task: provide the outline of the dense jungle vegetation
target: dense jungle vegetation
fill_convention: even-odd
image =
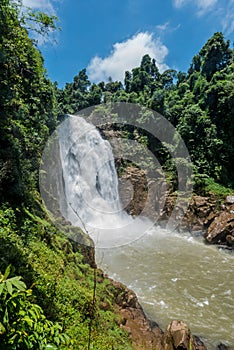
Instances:
[[[20,1],[1,0],[0,7],[0,111],[1,115],[0,134],[0,313],[0,349],[84,349],[89,342],[90,349],[132,349],[127,335],[118,327],[118,317],[114,312],[113,301],[115,297],[115,291],[109,280],[98,271],[95,301],[93,306],[94,266],[90,266],[90,262],[81,247],[70,241],[51,223],[42,205],[39,192],[38,175],[41,155],[46,141],[55,128],[64,113],[73,113],[86,107],[110,101],[133,102],[146,106],[164,115],[178,130],[186,143],[194,164],[196,190],[202,193],[209,191],[223,191],[234,186],[234,74],[233,51],[221,32],[215,33],[193,59],[187,73],[170,70],[159,73],[155,60],[146,55],[142,59],[141,65],[126,73],[124,83],[111,81],[107,83],[91,84],[85,70],[80,71],[72,83],[67,83],[64,89],[60,89],[48,77],[43,64],[43,58],[34,40],[30,39],[28,32],[34,29],[46,35],[47,30],[55,29],[55,19],[38,12],[29,11],[22,13]],[[92,322],[92,336],[90,339],[90,326]],[[104,300],[108,307],[102,308]]]
[[[161,114],[169,120],[181,135],[189,151],[194,166],[195,182],[195,191],[202,193],[211,189],[223,192],[225,188],[218,186],[234,187],[234,162],[234,142],[233,138],[234,132],[234,70],[233,51],[230,47],[230,42],[225,40],[223,34],[219,32],[212,36],[193,59],[187,72],[179,72],[169,69],[160,74],[155,60],[150,58],[147,54],[142,58],[141,65],[130,72],[125,72],[124,84],[118,81],[113,82],[110,78],[108,83],[90,84],[85,68],[79,72],[72,83],[67,83],[64,89],[57,91],[59,113],[74,113],[83,108],[103,102],[123,102],[136,103],[154,110]],[[158,146],[154,148],[150,137],[148,135],[148,144],[155,153]],[[150,116],[146,112],[145,121]],[[165,162],[166,158],[161,160]]]

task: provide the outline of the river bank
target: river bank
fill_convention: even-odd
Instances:
[[[126,287],[122,283],[109,279],[114,288],[116,300],[115,309],[118,315],[120,315],[119,326],[128,332],[134,349],[137,350],[174,350],[178,349],[191,350],[207,350],[204,344],[198,337],[193,336],[188,326],[183,321],[175,320],[170,323],[164,333],[157,323],[148,319],[140,304],[136,295],[133,291]],[[107,305],[103,305],[103,308],[106,309]]]
[[[155,320],[164,331],[172,320],[183,320],[190,328],[192,332],[200,337],[209,350],[214,350],[222,342],[231,347],[234,343],[232,328],[234,307],[232,295],[233,289],[233,281],[229,276],[234,263],[232,255],[223,250],[219,250],[213,245],[205,245],[202,240],[187,233],[173,233],[159,227],[155,230],[129,245],[102,251],[97,258],[103,270],[112,278],[123,283],[135,292],[142,307],[148,318]]]
[[[152,313],[152,308],[158,307],[165,310],[172,308],[174,316],[187,322],[190,312],[195,319],[192,329],[196,329],[200,317],[206,317],[203,312],[209,314],[209,308],[214,299],[220,299],[220,303],[227,304],[226,311],[219,310],[223,314],[218,315],[219,309],[213,306],[213,318],[217,314],[217,318],[229,317],[231,322],[231,311],[232,307],[224,297],[231,297],[232,288],[219,289],[216,285],[221,286],[225,284],[225,278],[222,280],[222,274],[228,274],[232,268],[224,255],[215,256],[216,249],[209,249],[209,244],[216,244],[228,251],[233,249],[234,222],[233,217],[234,209],[233,196],[228,196],[224,201],[218,200],[212,195],[204,197],[194,194],[190,201],[187,211],[177,210],[176,217],[180,222],[177,229],[177,239],[170,238],[167,244],[168,235],[151,242],[155,246],[161,244],[161,248],[155,252],[155,258],[159,265],[165,266],[167,259],[173,260],[172,255],[182,255],[184,250],[189,252],[183,259],[169,263],[171,271],[164,279],[168,278],[169,284],[159,284],[161,289],[176,288],[176,293],[183,294],[187,300],[184,313],[175,313],[178,311],[171,303],[174,297],[173,292],[169,298],[165,295],[158,294],[155,298],[153,293],[143,293],[142,281],[146,289],[157,289],[153,282],[158,281],[155,275],[162,279],[165,273],[158,275],[158,270],[151,275],[145,270],[144,266],[152,267],[152,262],[143,262],[144,255],[128,259],[130,255],[135,253],[122,249],[122,252],[111,253],[109,257],[105,251],[106,260],[103,265],[113,278],[122,281],[136,291],[142,305],[147,315],[160,323],[166,329],[165,319],[156,311]],[[125,189],[121,191],[121,182],[120,186],[120,196],[127,212],[134,217],[143,211],[147,195],[154,197],[156,193],[152,191],[154,184],[152,180],[151,185],[151,190],[147,189],[145,176],[143,172],[130,166],[121,180],[130,182],[129,192]],[[158,228],[164,230],[168,219],[173,209],[177,194],[168,190],[163,210],[153,202],[152,206],[147,208],[147,215],[151,220],[156,221]],[[232,349],[232,337],[227,341],[221,334],[219,339],[216,334],[214,342],[211,340],[213,332],[221,326],[215,321],[208,337],[208,349],[223,348],[229,347],[220,343],[224,342]],[[182,277],[178,275],[176,270],[186,263],[192,265],[191,275],[196,272],[191,282],[191,291],[188,290],[185,280],[190,280],[191,276],[186,277],[186,271]],[[125,310],[120,312],[127,313],[129,318],[124,326],[130,327],[130,333],[133,338],[138,326],[138,317]],[[162,339],[159,342],[164,350],[165,346],[165,334],[157,328],[157,337]],[[152,330],[146,321],[146,338],[151,340]],[[161,348],[152,343],[146,347],[145,343],[140,343],[144,349]],[[202,336],[206,346],[206,337],[202,330],[194,333]],[[142,240],[142,245],[150,256],[149,248]],[[138,340],[145,341],[138,329]],[[184,241],[183,245],[175,246],[177,241]],[[193,245],[197,246],[195,252],[189,250]],[[140,250],[141,243],[132,250]],[[182,305],[184,301],[178,299],[177,303]],[[196,348],[203,345],[198,341]],[[194,287],[200,292],[196,295]],[[139,272],[144,275],[149,277],[139,276]],[[212,287],[217,293],[212,293]],[[177,265],[173,271],[173,264]],[[132,273],[131,279],[127,276]],[[211,317],[208,323],[213,321]],[[141,327],[144,322],[140,321]],[[198,263],[193,265],[197,259]],[[155,281],[150,282],[153,277]],[[203,295],[205,289],[207,294]],[[132,266],[137,267],[132,270]],[[180,288],[180,282],[183,287]]]

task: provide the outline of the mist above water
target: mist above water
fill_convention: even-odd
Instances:
[[[140,238],[153,224],[146,218],[136,218],[134,219],[123,210],[120,202],[118,190],[118,179],[111,147],[108,141],[103,139],[97,129],[82,118],[77,116],[70,116],[63,124],[59,131],[60,153],[62,167],[65,198],[61,206],[61,211],[64,217],[68,220],[75,226],[79,226],[87,231],[93,240],[96,248],[107,248],[121,246],[127,244]]]
[[[78,116],[72,116],[65,121],[59,132],[60,153],[63,176],[64,198],[61,208],[62,215],[75,226],[79,226],[87,231],[94,241],[96,249],[97,263],[111,276],[121,281],[131,288],[136,292],[145,311],[164,328],[173,319],[183,319],[191,328],[192,332],[204,338],[208,346],[211,350],[221,341],[230,345],[234,346],[234,297],[234,280],[232,274],[234,266],[234,257],[211,246],[207,246],[200,240],[185,234],[182,235],[155,227],[148,219],[140,217],[134,219],[122,210],[118,192],[118,179],[114,164],[114,160],[110,144],[102,138],[97,129]]]

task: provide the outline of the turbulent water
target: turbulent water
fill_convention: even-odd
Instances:
[[[203,338],[210,350],[221,341],[234,347],[234,281],[233,276],[234,256],[219,250],[215,247],[206,245],[198,239],[185,234],[181,235],[157,228],[150,228],[150,222],[146,219],[133,219],[122,211],[118,193],[118,181],[111,148],[108,142],[102,139],[98,131],[79,117],[71,117],[65,122],[60,130],[60,153],[63,172],[64,191],[66,200],[61,206],[61,210],[64,216],[74,224],[86,228],[93,239],[97,249],[97,262],[109,275],[123,282],[136,292],[145,311],[148,315],[164,327],[173,319],[181,319],[188,323],[193,333]]]
[[[193,333],[203,338],[208,348],[213,350],[220,341],[234,346],[234,281],[233,276],[234,256],[218,250],[213,246],[206,246],[203,242],[188,235],[180,235],[157,228],[133,244],[121,248],[102,251],[97,251],[98,260],[105,271],[114,278],[121,281],[134,290],[138,295],[140,302],[148,316],[156,320],[164,329],[172,319],[181,319],[189,325]]]

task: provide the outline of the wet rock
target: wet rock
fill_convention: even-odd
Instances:
[[[222,343],[221,343],[217,345],[217,350],[229,350],[229,347],[226,345]]]
[[[131,340],[134,350],[207,350],[202,341],[197,337],[193,337],[189,328],[183,321],[172,321],[165,333],[160,328],[157,323],[148,319],[138,301],[136,294],[121,283],[113,280],[109,279],[110,283],[109,287],[115,296],[115,309],[117,314],[120,315],[120,319],[117,320],[117,324],[126,331],[127,331]]]
[[[215,218],[211,216],[219,210],[216,199],[211,197],[204,197],[197,195],[193,195],[189,203],[185,192],[185,197],[181,196],[179,203],[177,203],[178,194],[171,189],[160,172],[156,173],[156,177],[152,178],[144,171],[132,165],[127,167],[123,173],[121,173],[121,179],[119,185],[120,198],[126,211],[131,215],[135,216],[142,215],[146,216],[154,222],[158,224],[162,227],[166,227],[169,219],[173,213],[175,219],[178,224],[178,231],[205,232],[205,223],[209,217],[209,224]]]
[[[226,210],[220,212],[218,216],[216,216],[209,226],[204,236],[206,240],[210,243],[219,244],[227,244],[231,246],[233,245],[234,241],[234,204],[229,207],[226,208]]]
[[[215,217],[216,217],[220,214],[218,212],[214,213],[215,212],[211,212],[208,216],[204,222],[204,227],[207,228],[211,225],[210,224],[214,221]]]
[[[194,202],[194,206],[196,215],[200,218],[206,218],[210,213],[212,208],[209,202],[209,198],[208,197],[194,196],[193,198]]]
[[[135,216],[144,215],[151,219],[153,222],[157,222],[163,210],[165,199],[165,194],[167,190],[167,185],[164,180],[164,179],[160,173],[157,174],[158,178],[153,178],[149,177],[146,171],[140,169],[132,165],[123,170],[125,172],[121,172],[119,182],[119,193],[123,207],[130,215]]]
[[[233,247],[234,247],[234,229],[231,233],[231,235],[227,235],[226,240],[228,244],[229,245]]]
[[[164,336],[164,349],[167,350],[196,350],[196,345],[194,337],[193,337],[189,328],[183,321],[175,320],[174,320],[168,326]]]
[[[163,337],[163,333],[161,329],[156,326],[152,326],[151,322],[146,318],[142,310],[143,309],[136,309],[128,307],[120,310],[120,314],[122,319],[121,326],[124,329],[128,332],[135,350],[151,350],[155,349],[159,350],[163,350],[163,344],[162,346]]]
[[[126,287],[122,284],[116,281],[110,280],[114,287],[114,291],[116,294],[116,303],[115,307],[117,311],[121,318],[119,326],[128,332],[135,350],[163,350],[163,332],[156,323],[149,320],[146,316],[141,306],[138,301],[136,294],[131,290]]]
[[[234,195],[230,195],[232,196],[227,196],[226,199],[226,203],[229,204],[234,204]]]
[[[216,203],[213,197],[202,197],[195,194],[191,199],[188,207],[184,214],[180,223],[179,222],[178,230],[188,231],[194,234],[194,233],[203,234],[205,230],[205,224],[208,216],[212,221],[211,216],[215,215],[216,209],[215,211]]]
[[[194,336],[195,343],[196,347],[196,350],[207,350],[206,346],[205,345],[201,339],[197,336]]]

